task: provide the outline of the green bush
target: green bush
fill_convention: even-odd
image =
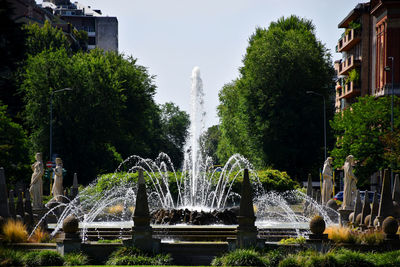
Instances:
[[[266,263],[263,257],[257,252],[253,250],[249,249],[240,249],[233,251],[220,257],[215,258],[212,262],[213,267],[214,266],[266,266]]]
[[[39,252],[38,257],[39,266],[62,266],[64,263],[64,259],[58,252],[54,251],[46,250],[44,250]]]
[[[292,255],[281,261],[280,262],[278,266],[281,267],[303,267],[299,262],[298,264],[298,259],[294,256]]]
[[[9,249],[1,248],[0,251],[0,266],[24,266],[23,255],[23,253],[19,251]]]
[[[23,260],[25,264],[25,266],[29,267],[40,266],[40,264],[41,266],[38,254],[39,256],[40,251],[32,251],[27,253],[23,256]]]
[[[72,266],[87,265],[89,262],[88,256],[81,253],[69,253],[63,256],[65,261],[64,264],[66,266]]]
[[[299,184],[291,179],[287,173],[272,169],[258,170],[256,173],[263,188],[269,191],[277,191],[281,192],[298,188]],[[98,194],[111,189],[116,185],[127,183],[137,183],[138,173],[126,173],[122,172],[120,173],[113,173],[101,175],[98,179],[96,185],[92,188],[87,188],[89,194],[91,191]],[[176,179],[182,179],[182,172],[176,172],[176,177],[173,172],[168,172],[168,186],[173,197],[176,198],[178,194]],[[244,175],[240,175],[235,179],[237,172],[232,172],[229,177],[229,180],[232,185],[232,192],[241,193],[241,186]],[[144,178],[146,181],[147,188],[152,188],[153,185],[149,176],[144,172]],[[160,176],[157,172],[155,175],[156,179],[160,179]],[[216,179],[214,182],[217,183]]]
[[[372,258],[368,258],[367,255],[360,252],[348,250],[346,249],[340,249],[334,252],[335,256],[335,257],[339,265],[345,267],[357,266],[358,267],[364,267],[373,266],[374,264],[369,260]]]
[[[170,255],[158,254],[157,255],[145,253],[134,247],[123,247],[113,252],[106,263],[108,265],[169,265],[172,263],[172,259]]]

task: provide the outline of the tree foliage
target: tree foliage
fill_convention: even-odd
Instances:
[[[322,97],[307,95],[305,91],[313,91],[324,96],[327,101],[327,115],[333,111],[333,104],[331,100],[333,71],[329,53],[322,43],[317,40],[314,31],[314,26],[311,21],[292,16],[271,23],[268,29],[258,28],[250,38],[249,43],[240,72],[240,77],[233,82],[224,86],[219,95],[220,103],[218,110],[221,122],[221,139],[218,149],[218,156],[225,161],[232,153],[241,153],[258,166],[272,166],[278,169],[285,170],[293,177],[306,177],[306,173],[312,168],[317,169],[323,163],[323,101]]]
[[[358,162],[355,168],[356,174],[359,178],[359,187],[368,182],[368,177],[377,171],[391,166],[394,154],[390,152],[392,143],[390,138],[391,101],[390,97],[381,97],[376,99],[372,96],[358,97],[358,101],[352,105],[350,109],[346,109],[341,113],[336,114],[331,124],[337,139],[336,144],[331,153],[334,159],[334,167],[339,168],[344,165],[345,159],[348,155],[353,155]],[[400,117],[400,99],[396,97],[394,109],[394,118]],[[400,121],[395,119],[395,135],[398,135]],[[394,145],[394,149],[397,149]]]
[[[188,129],[190,125],[190,121],[189,116],[185,111],[181,111],[178,106],[170,102],[161,105],[161,114],[160,112],[161,120],[162,134],[163,140],[161,150],[167,153],[171,158],[174,164],[174,166],[179,168],[183,161],[184,147],[185,143],[188,133]]]
[[[55,93],[53,99],[53,151],[61,156],[64,160],[66,169],[79,173],[83,181],[90,181],[100,173],[113,171],[122,159],[132,154],[136,154],[146,157],[154,157],[160,152],[161,132],[159,110],[153,99],[155,87],[145,68],[136,64],[136,60],[132,58],[125,58],[117,53],[94,50],[89,53],[79,52],[70,57],[65,49],[61,49],[54,51],[46,50],[28,59],[23,82],[21,89],[26,93],[26,120],[31,130],[31,136],[34,151],[42,151],[45,158],[49,158],[49,105],[52,92],[64,88],[70,88],[74,90]]]
[[[28,162],[30,158],[29,155],[28,141],[26,133],[23,129],[22,126],[12,121],[12,119],[6,113],[7,106],[3,105],[0,100],[0,159],[1,167],[4,167],[7,180],[7,182],[15,184],[19,180],[26,183],[29,182],[29,176],[30,170]]]
[[[56,28],[51,25],[49,21],[45,21],[44,25],[40,26],[34,23],[29,24],[25,24],[23,28],[26,30],[27,34],[26,42],[27,52],[29,55],[33,56],[45,50],[49,50],[54,51],[63,48],[70,52],[71,48],[71,45],[67,38],[64,34],[61,29]]]
[[[220,135],[221,133],[219,129],[219,125],[215,125],[210,127],[202,134],[200,138],[200,142],[202,149],[203,154],[202,158],[204,159],[208,156],[212,158],[214,166],[215,165],[220,165],[220,163],[217,152],[218,146],[218,144],[220,140]]]

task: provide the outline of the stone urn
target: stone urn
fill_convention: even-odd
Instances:
[[[388,239],[398,239],[398,235],[396,234],[398,230],[399,225],[397,220],[394,217],[390,216],[383,221],[382,226],[383,231],[385,234],[385,238]]]
[[[315,216],[310,222],[309,226],[312,233],[309,236],[310,239],[327,239],[327,234],[323,234],[325,230],[326,225],[324,219],[320,216]]]
[[[62,228],[63,228],[64,233],[69,234],[75,234],[78,232],[79,228],[79,220],[72,214],[71,214],[64,219]]]

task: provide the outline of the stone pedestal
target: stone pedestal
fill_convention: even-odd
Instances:
[[[340,226],[347,226],[349,222],[349,216],[351,212],[352,214],[353,210],[349,209],[342,209],[342,208],[338,210],[340,216],[339,217],[339,222]]]
[[[309,234],[309,239],[312,240],[328,240],[328,234]]]
[[[78,232],[73,234],[69,233],[64,233],[56,240],[57,246],[57,252],[59,252],[63,257],[66,253],[77,252],[81,251],[81,240]]]

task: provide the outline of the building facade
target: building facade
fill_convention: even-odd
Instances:
[[[88,35],[88,49],[100,48],[106,51],[118,51],[118,21],[116,17],[103,16],[101,10],[93,9],[89,6],[83,5],[77,2],[72,3],[68,0],[44,0],[41,6],[45,9],[50,11],[55,15],[60,17],[61,19],[70,23],[77,29],[86,31]]]
[[[370,2],[358,4],[337,26],[344,29],[344,33],[339,40],[337,46],[336,51],[342,53],[342,59],[335,62],[335,68],[337,75],[335,112],[339,112],[347,108],[356,101],[357,97],[367,95],[382,96],[391,94],[392,82],[392,61],[393,59],[394,79],[394,93],[399,95],[400,67],[400,1],[371,0]]]

